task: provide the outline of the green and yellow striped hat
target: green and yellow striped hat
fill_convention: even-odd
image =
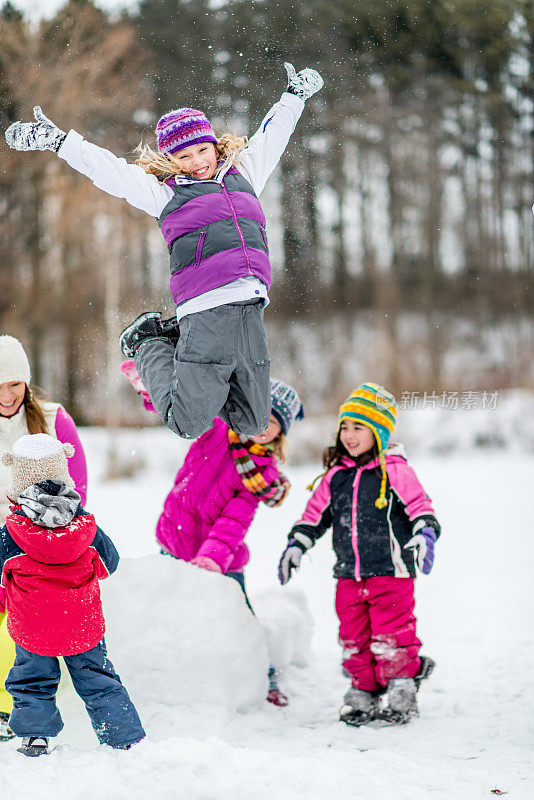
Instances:
[[[366,382],[357,387],[340,407],[339,418],[339,426],[343,420],[348,419],[370,428],[375,436],[379,453],[382,476],[380,495],[375,504],[379,508],[384,508],[387,504],[385,497],[385,490],[387,478],[383,451],[387,446],[396,422],[397,410],[394,396],[383,387],[373,382]]]

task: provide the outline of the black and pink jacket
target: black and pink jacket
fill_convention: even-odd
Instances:
[[[440,526],[436,518],[429,498],[422,487],[413,469],[409,466],[400,446],[392,445],[385,452],[387,475],[386,493],[387,505],[384,509],[376,508],[375,501],[380,491],[381,474],[377,459],[360,468],[348,457],[325,474],[309,501],[302,517],[288,535],[308,550],[331,526],[333,530],[333,545],[337,558],[333,573],[336,578],[352,578],[359,580],[377,576],[415,577],[414,551],[403,549],[408,540],[424,526],[433,527],[439,537]]]

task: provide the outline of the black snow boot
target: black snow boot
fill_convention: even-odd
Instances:
[[[9,719],[10,715],[5,712],[0,712],[0,741],[7,741],[15,737],[16,735],[9,726]]]
[[[164,334],[162,327],[161,312],[145,312],[139,316],[127,327],[122,332],[119,337],[119,344],[124,355],[128,358],[133,358],[137,349],[142,342],[149,338],[162,338]]]
[[[45,737],[32,736],[23,738],[22,744],[18,749],[19,752],[29,757],[36,757],[47,754],[49,753],[48,748],[49,739]]]
[[[179,337],[179,328],[176,316],[161,321],[162,331],[164,336],[167,337],[176,347]]]
[[[420,666],[418,674],[414,677],[414,681],[416,685],[416,690],[419,691],[420,686],[423,680],[429,678],[435,667],[435,661],[431,658],[427,656],[420,656]]]
[[[351,687],[344,696],[344,704],[340,710],[340,720],[351,726],[359,727],[368,723],[375,719],[379,709],[379,695],[375,692],[365,691],[355,687]]]

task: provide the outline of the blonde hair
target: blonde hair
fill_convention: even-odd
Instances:
[[[148,145],[140,143],[134,152],[138,154],[135,164],[139,165],[149,174],[155,175],[159,179],[164,181],[176,175],[183,175],[188,173],[178,167],[176,163],[165,155],[154,150]],[[237,137],[229,133],[222,135],[214,145],[218,155],[218,165],[216,173],[222,168],[224,160],[234,165],[239,163],[241,154],[248,144],[248,137]]]

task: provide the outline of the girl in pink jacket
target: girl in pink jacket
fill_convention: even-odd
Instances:
[[[440,531],[431,503],[399,446],[388,444],[396,419],[396,407],[394,397],[376,383],[364,383],[340,407],[338,435],[335,446],[327,449],[324,460],[326,472],[309,501],[302,518],[292,529],[279,565],[279,582],[286,584],[306,551],[332,526],[333,544],[337,559],[333,574],[337,578],[336,609],[340,621],[339,638],[343,648],[343,669],[351,681],[339,718],[348,724],[358,726],[377,719],[404,724],[417,714],[416,694],[420,681],[429,675],[434,663],[431,659],[419,656],[420,641],[417,636],[414,612],[414,579],[417,569],[427,575],[432,567],[435,543]]]
[[[192,444],[169,492],[156,527],[156,537],[163,553],[191,563],[201,568],[227,575],[239,583],[248,606],[252,610],[245,588],[244,569],[249,560],[249,551],[244,541],[260,501],[273,508],[283,502],[289,489],[289,482],[278,467],[278,461],[283,461],[285,440],[293,421],[304,418],[304,408],[295,390],[281,381],[270,379],[271,416],[265,433],[250,438],[236,433],[221,418],[215,418],[213,425]],[[122,363],[121,370],[140,394],[147,409],[151,409],[150,399],[130,359]],[[270,686],[267,699],[277,705],[287,705],[288,699],[278,690],[275,667],[269,669]]]

